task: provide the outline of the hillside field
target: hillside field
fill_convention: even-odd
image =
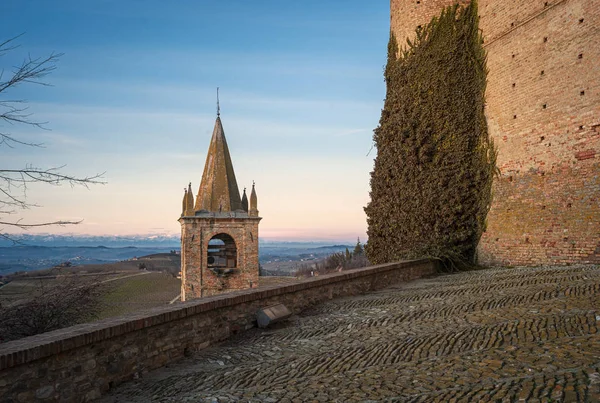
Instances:
[[[108,291],[104,296],[104,302],[106,306],[99,316],[99,319],[115,316],[138,311],[144,309],[165,305],[179,296],[181,289],[181,281],[171,275],[160,272],[143,272],[126,278],[115,280]]]

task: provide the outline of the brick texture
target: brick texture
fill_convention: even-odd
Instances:
[[[182,225],[182,294],[185,300],[215,295],[225,292],[258,287],[259,265],[258,255],[259,251],[258,238],[258,228],[260,217],[224,218],[185,217],[179,218]],[[237,265],[235,274],[218,276],[209,269],[207,263],[207,253],[209,240],[218,234],[227,234],[235,241],[237,250]]]
[[[562,264],[582,262],[600,262],[600,81],[600,30],[600,1],[594,0],[479,0],[480,23],[488,56],[489,73],[486,94],[486,112],[490,132],[498,147],[500,176],[494,184],[494,201],[488,217],[488,228],[482,239],[479,249],[480,261],[485,264],[535,265],[540,264]],[[391,0],[391,26],[399,41],[411,36],[418,25],[424,25],[445,6],[455,2],[451,0],[423,0],[417,1]]]
[[[257,289],[249,289],[158,308],[125,316],[63,329],[6,343],[0,345],[0,402],[16,402],[47,401],[78,402],[94,400],[118,384],[141,376],[149,371],[166,365],[207,346],[226,339],[232,335],[255,326],[257,309],[281,303],[294,313],[336,297],[356,295],[387,287],[398,282],[419,278],[436,273],[436,263],[430,260],[419,260],[375,266],[311,278],[294,284]]]

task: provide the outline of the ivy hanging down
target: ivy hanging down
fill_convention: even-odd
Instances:
[[[421,257],[438,257],[449,269],[475,264],[477,245],[485,228],[485,221],[492,199],[492,181],[496,171],[496,149],[488,133],[484,109],[484,98],[486,86],[486,56],[478,26],[477,1],[472,1],[468,7],[452,6],[446,8],[425,27],[417,30],[416,39],[400,50],[392,33],[390,38],[385,76],[387,91],[379,125],[374,132],[377,155],[371,177],[371,200],[366,208],[368,227],[367,257],[374,264]]]

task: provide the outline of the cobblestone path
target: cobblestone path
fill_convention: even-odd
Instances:
[[[152,372],[140,380],[123,385],[104,398],[104,402],[217,402],[240,401],[281,402],[375,401],[422,402],[518,402],[600,402],[600,266],[572,266],[564,268],[536,268],[496,269],[435,277],[398,285],[366,295],[335,300],[304,312],[273,329],[253,330],[221,344],[204,350],[178,364]]]

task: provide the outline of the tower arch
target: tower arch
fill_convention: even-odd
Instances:
[[[235,239],[230,235],[224,232],[221,232],[211,237],[208,241],[206,258],[207,260],[207,267],[215,272],[222,272],[228,269],[233,269],[237,268],[238,253]]]

